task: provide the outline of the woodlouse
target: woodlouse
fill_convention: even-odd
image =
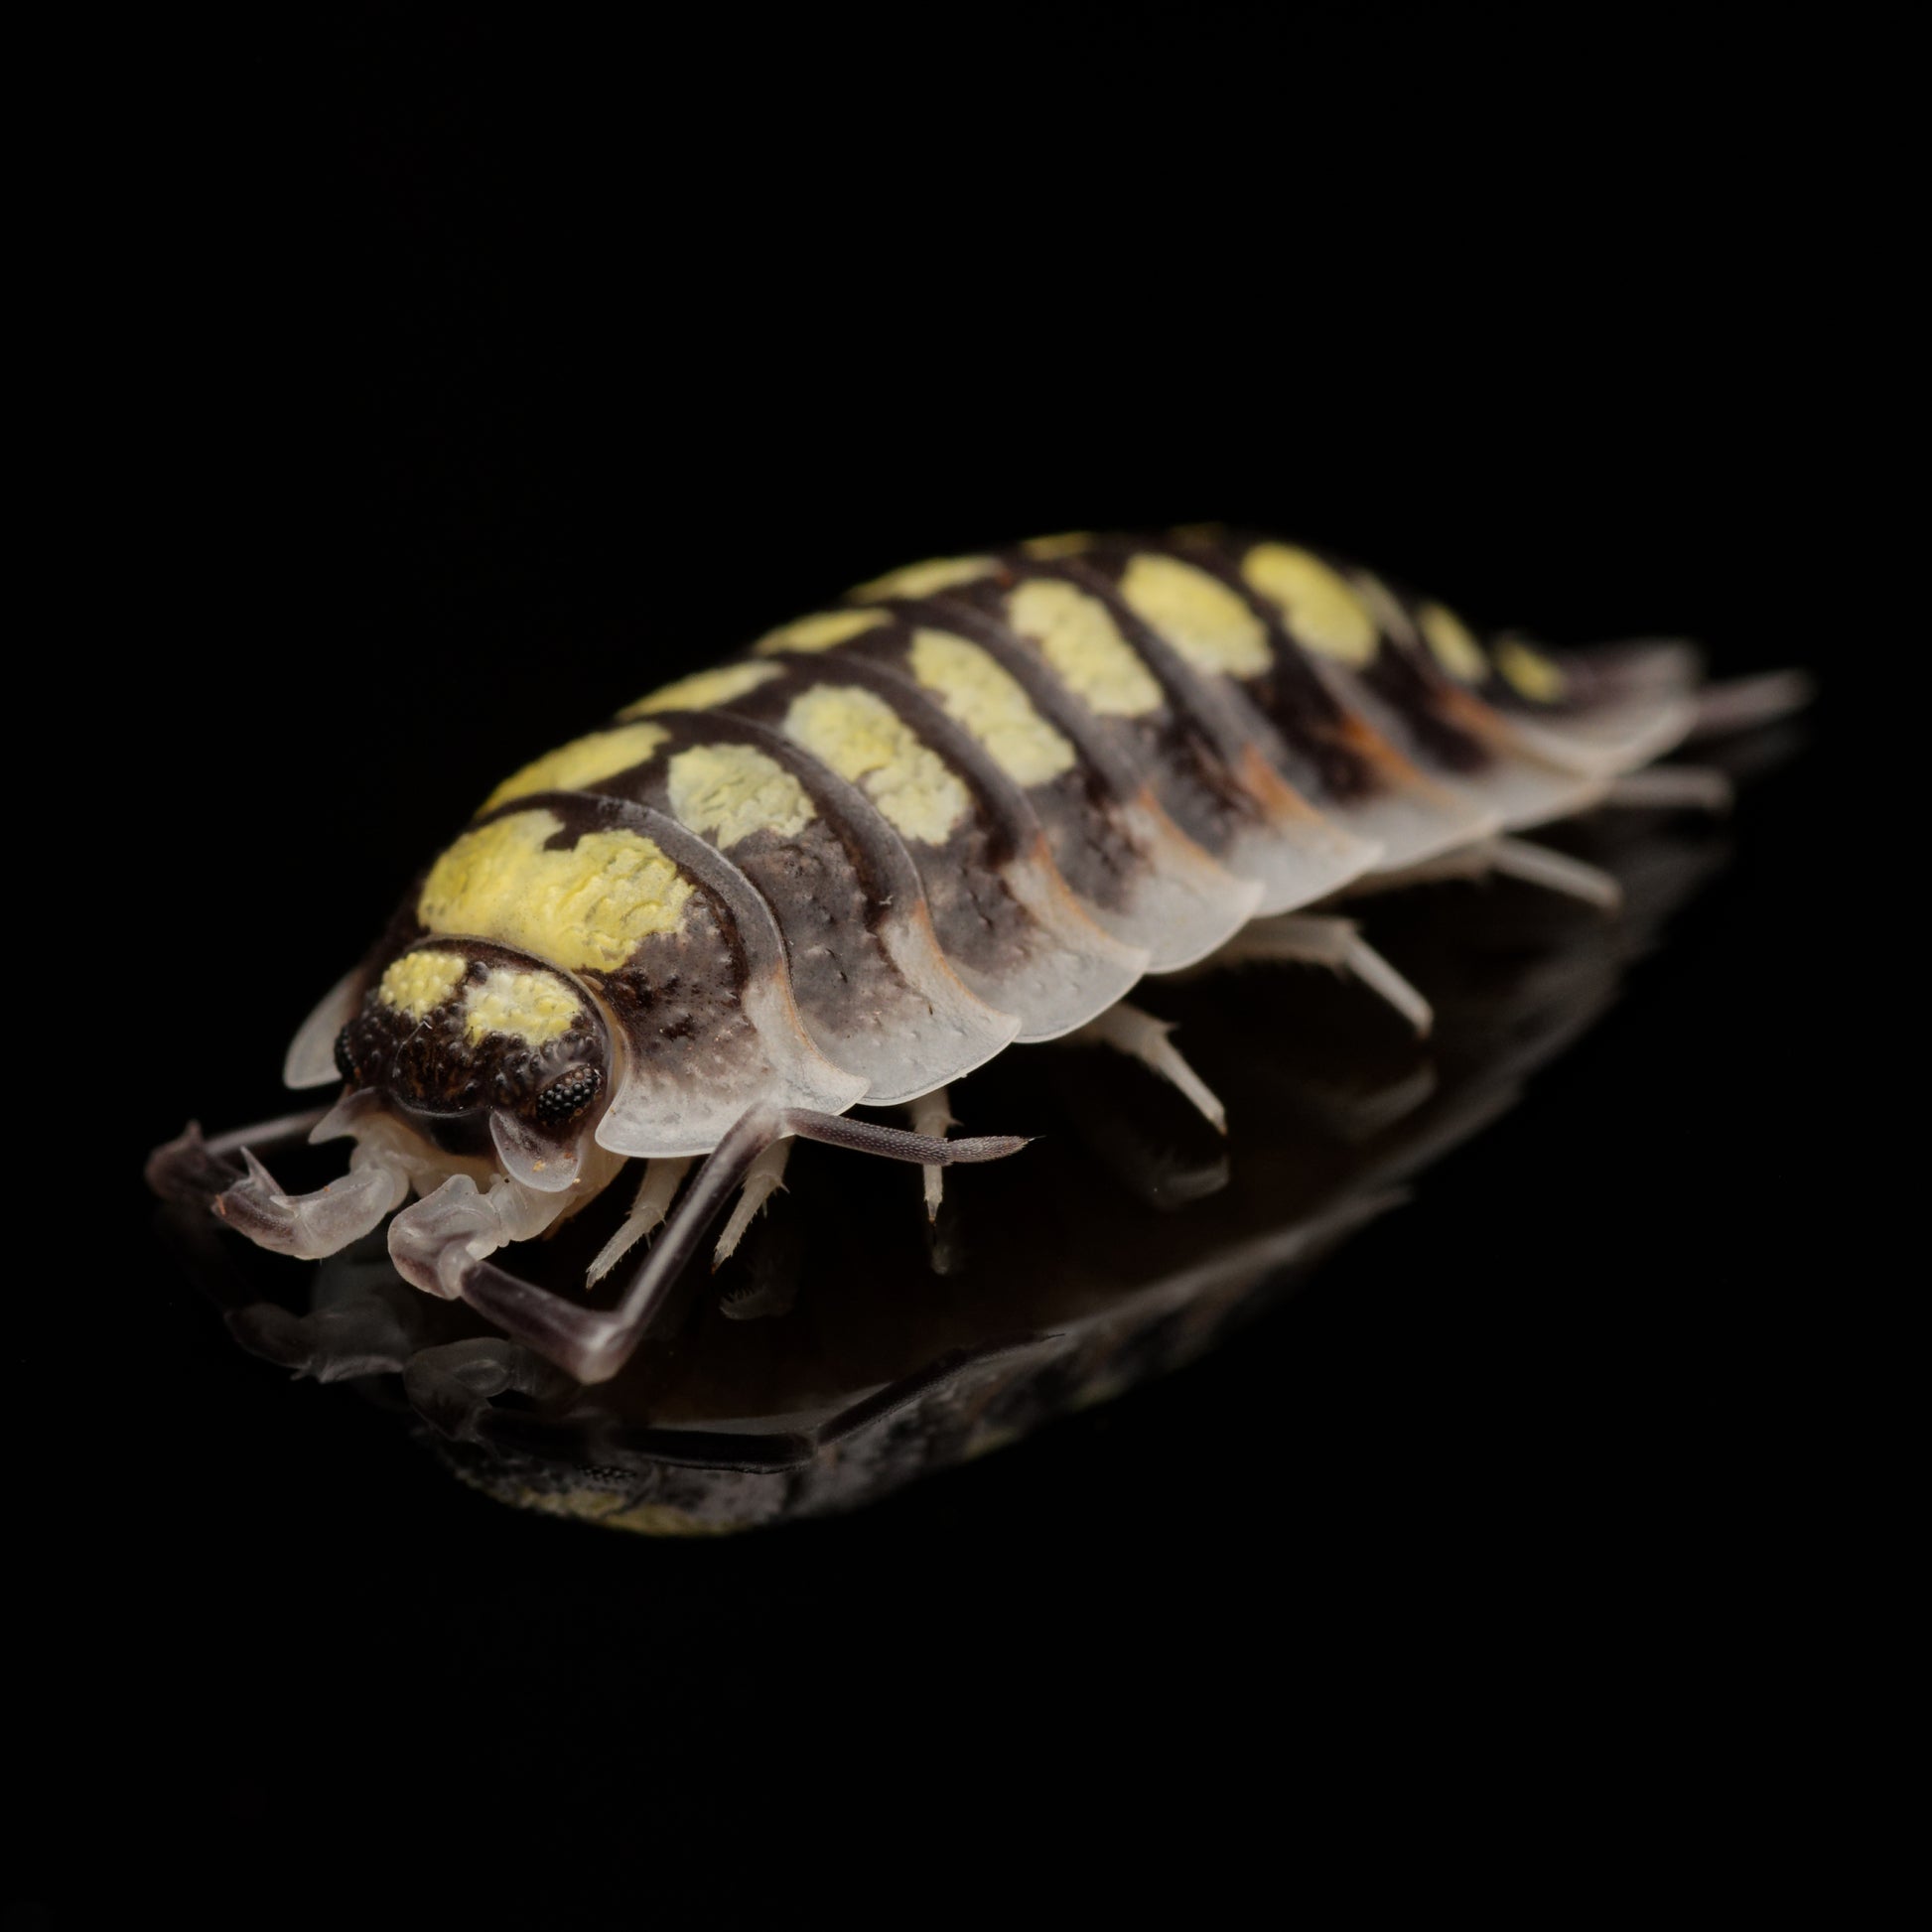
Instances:
[[[415,884],[380,941],[318,1007],[286,1057],[291,1086],[345,1085],[333,1107],[204,1143],[195,1130],[155,1155],[149,1175],[162,1193],[200,1197],[261,1247],[315,1260],[390,1221],[390,1256],[417,1288],[468,1302],[500,1329],[590,1383],[618,1373],[711,1223],[739,1195],[723,1251],[775,1186],[793,1137],[923,1165],[933,1202],[943,1166],[1017,1153],[1013,1137],[947,1138],[949,1085],[1007,1047],[1090,1030],[1177,1082],[1219,1126],[1218,1104],[1154,1022],[1124,1001],[1140,977],[1256,950],[1343,967],[1426,1028],[1427,1004],[1325,904],[1343,895],[1493,868],[1607,902],[1612,882],[1515,834],[1614,797],[1700,802],[1716,795],[1708,773],[1633,773],[1696,732],[1776,714],[1802,694],[1779,676],[1700,697],[1696,653],[1671,641],[1555,654],[1512,634],[1480,639],[1451,612],[1339,559],[1274,539],[1201,526],[1144,539],[1071,534],[897,570],[762,637],[735,661],[666,686],[505,780]],[[609,1310],[541,1290],[488,1258],[571,1217],[635,1159],[646,1163],[635,1206],[590,1270],[594,1282],[665,1223]],[[283,1192],[255,1152],[301,1135],[353,1142],[346,1177],[308,1195]],[[847,1116],[861,1103],[910,1107],[913,1132]]]

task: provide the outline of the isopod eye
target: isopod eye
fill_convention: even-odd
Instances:
[[[579,1065],[560,1075],[541,1090],[535,1099],[534,1110],[538,1120],[548,1127],[558,1127],[579,1116],[595,1099],[603,1083],[602,1071],[595,1066]]]
[[[336,1065],[345,1082],[353,1083],[356,1077],[354,1065],[350,1055],[348,1043],[349,1028],[345,1025],[336,1037],[334,1044],[334,1057]]]

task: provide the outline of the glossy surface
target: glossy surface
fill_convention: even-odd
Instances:
[[[1398,1203],[1414,1176],[1516,1103],[1526,1078],[1592,1025],[1676,906],[1721,863],[1721,835],[1696,818],[1606,812],[1569,832],[1572,847],[1616,873],[1627,898],[1614,916],[1508,882],[1412,888],[1368,907],[1366,931],[1435,1003],[1436,1032],[1421,1041],[1367,992],[1305,966],[1245,965],[1167,984],[1152,1003],[1229,1110],[1225,1142],[1145,1069],[1089,1046],[1020,1048],[976,1079],[959,1105],[969,1131],[992,1120],[1038,1136],[1022,1158],[953,1174],[938,1223],[926,1225],[915,1173],[801,1146],[782,1194],[715,1279],[693,1270],[654,1344],[608,1386],[583,1390],[456,1306],[427,1299],[397,1279],[376,1241],[323,1265],[308,1309],[275,1298],[302,1295],[307,1274],[221,1251],[216,1228],[188,1215],[172,1220],[248,1349],[322,1380],[348,1379],[430,1425],[429,1438],[460,1477],[512,1504],[663,1535],[732,1531],[855,1506],[928,1472],[966,1461],[1191,1359],[1297,1283],[1336,1244]],[[613,1214],[589,1211],[546,1248],[545,1280],[567,1285],[610,1230]]]

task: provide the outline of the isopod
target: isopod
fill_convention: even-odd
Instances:
[[[204,1142],[194,1128],[150,1161],[158,1192],[198,1200],[262,1248],[316,1261],[383,1223],[395,1268],[419,1290],[457,1300],[586,1384],[618,1374],[714,1221],[738,1198],[721,1250],[774,1187],[795,1137],[921,1166],[931,1205],[945,1167],[1017,1154],[1015,1136],[946,1137],[955,1083],[1006,1048],[1077,1035],[1134,1053],[1238,1135],[1162,1025],[1127,1002],[1139,979],[1263,953],[1337,966],[1426,1030],[1428,1004],[1333,906],[1346,897],[1431,878],[1499,870],[1608,904],[1615,882],[1518,834],[1605,802],[1716,803],[1715,773],[1640,769],[1694,735],[1777,716],[1803,697],[1786,673],[1701,694],[1696,652],[1666,640],[1558,653],[1514,634],[1480,637],[1449,609],[1313,548],[1205,526],[1145,539],[1071,534],[898,569],[760,638],[735,660],[671,683],[505,779],[420,877],[380,940],[318,1006],[286,1053],[290,1087],[342,1086],[332,1106]],[[637,1201],[589,1272],[629,1271],[610,1308],[541,1289],[491,1258],[573,1216],[639,1161]],[[310,1194],[284,1192],[259,1154],[302,1137],[350,1142],[345,1175]],[[859,1103],[909,1110],[907,1128],[850,1117]]]

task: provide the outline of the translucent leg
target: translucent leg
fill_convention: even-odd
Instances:
[[[1490,868],[1495,872],[1610,911],[1621,905],[1622,890],[1618,881],[1605,871],[1541,845],[1506,836],[1490,843]]]
[[[369,1232],[408,1195],[409,1176],[387,1148],[360,1145],[350,1154],[348,1173],[310,1194],[291,1195],[281,1188],[254,1150],[302,1142],[330,1110],[314,1108],[204,1141],[197,1126],[151,1155],[147,1168],[148,1185],[165,1198],[206,1203],[211,1211],[260,1247],[302,1259],[319,1259],[335,1253]],[[235,1172],[236,1155],[244,1172]]]
[[[747,1172],[737,1202],[714,1250],[713,1267],[718,1267],[734,1253],[748,1228],[772,1193],[782,1189],[782,1176],[789,1158],[792,1142],[786,1137],[774,1142],[759,1153]]]
[[[510,1177],[498,1176],[485,1192],[468,1174],[453,1175],[391,1222],[387,1238],[391,1260],[403,1278],[425,1293],[453,1300],[462,1296],[465,1267],[507,1245],[536,1236],[556,1220],[564,1203],[558,1195],[539,1192]]]
[[[587,1267],[586,1286],[593,1286],[609,1274],[635,1242],[655,1229],[666,1217],[679,1186],[694,1164],[691,1158],[657,1158],[648,1160],[631,1209],[623,1222]]]
[[[1227,1133],[1224,1105],[1170,1040],[1174,1023],[1164,1022],[1123,1000],[1071,1035],[1076,1043],[1105,1044],[1130,1055],[1176,1087],[1221,1134]]]
[[[1274,960],[1323,965],[1346,977],[1351,977],[1380,997],[1407,1020],[1419,1036],[1425,1036],[1433,1030],[1434,1012],[1427,999],[1383,956],[1363,939],[1354,920],[1333,916],[1293,914],[1256,922],[1233,939],[1220,957],[1229,963]]]
[[[1816,691],[1812,678],[1803,671],[1788,669],[1710,685],[1698,694],[1696,719],[1688,736],[1690,742],[1747,731],[1789,716],[1809,704]]]
[[[1475,880],[1494,875],[1508,876],[1606,909],[1615,909],[1621,902],[1621,887],[1612,875],[1552,849],[1516,837],[1497,837],[1474,842],[1410,869],[1379,876],[1367,890],[1382,892],[1421,884],[1456,880]]]
[[[240,1151],[249,1177],[225,1190],[213,1203],[214,1212],[260,1247],[309,1261],[334,1254],[374,1229],[409,1193],[407,1172],[377,1151],[360,1163],[351,1155],[351,1172],[344,1178],[305,1195],[288,1195],[249,1149]]]
[[[925,1137],[944,1140],[947,1129],[958,1124],[950,1112],[948,1088],[942,1086],[909,1102],[911,1131]],[[928,1222],[936,1222],[943,1195],[943,1166],[924,1164],[922,1171],[924,1199]]]
[[[1614,780],[1600,802],[1608,806],[1668,810],[1697,810],[1719,815],[1728,813],[1733,802],[1733,787],[1726,773],[1710,767],[1683,765],[1657,765],[1630,772]]]
[[[198,1123],[191,1122],[179,1138],[153,1151],[146,1164],[145,1178],[151,1190],[165,1200],[211,1205],[215,1197],[242,1176],[233,1160],[243,1147],[268,1150],[304,1142],[330,1109],[316,1108],[270,1120],[205,1140]]]
[[[591,1311],[465,1252],[423,1257],[439,1277],[504,1332],[589,1384],[610,1380],[629,1358],[709,1227],[738,1190],[760,1153],[784,1136],[796,1136],[859,1153],[924,1165],[984,1162],[1017,1153],[1026,1141],[1005,1136],[938,1141],[874,1124],[806,1110],[759,1107],[742,1116],[700,1168],[651,1249],[636,1266],[615,1310]]]

